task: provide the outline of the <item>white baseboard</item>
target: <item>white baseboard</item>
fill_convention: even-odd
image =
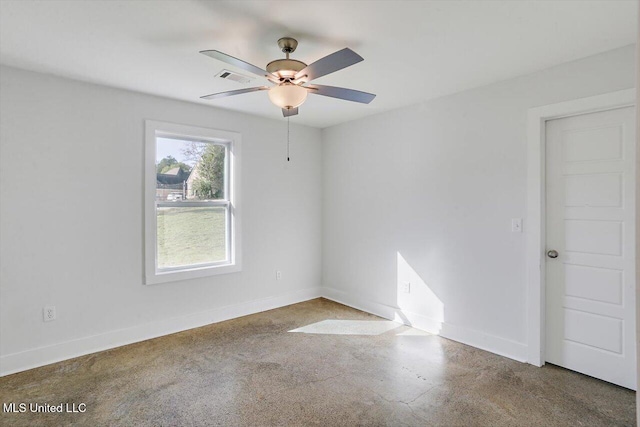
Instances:
[[[353,308],[391,320],[400,321],[395,318],[398,309],[390,306],[367,300],[363,298],[356,297],[339,290],[327,287],[322,287],[321,290],[322,297]]]
[[[328,287],[322,287],[322,293],[323,297],[348,306],[431,333],[477,348],[522,362],[527,362],[527,345],[475,330],[441,322],[417,313],[404,311],[399,308],[371,301]]]
[[[322,288],[310,288],[295,292],[223,307],[123,329],[111,331],[105,333],[11,354],[0,357],[0,376],[6,375],[93,353],[182,331],[289,305],[320,297]]]
[[[321,297],[391,320],[411,326],[456,341],[522,362],[526,361],[527,349],[526,345],[475,330],[440,322],[420,314],[400,310],[399,308],[371,301],[328,287],[311,288],[259,300],[255,300],[137,326],[129,328],[111,331],[105,333],[6,355],[0,357],[0,376],[6,375],[105,350],[235,318],[281,307]]]

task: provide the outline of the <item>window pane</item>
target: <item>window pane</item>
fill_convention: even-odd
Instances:
[[[208,200],[216,200],[225,199],[226,195],[225,174],[226,146],[213,143],[158,137],[156,149],[156,201]]]
[[[226,223],[226,208],[220,207],[157,207],[157,268],[162,269],[189,266],[200,264],[219,262],[227,260]]]
[[[187,199],[204,200],[213,200],[226,199],[225,182],[225,164],[226,150],[224,146],[207,143],[192,143],[201,145],[198,149],[199,157],[187,182]]]

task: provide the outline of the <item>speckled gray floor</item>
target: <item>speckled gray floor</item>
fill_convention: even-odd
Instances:
[[[323,299],[303,303],[115,349],[0,378],[0,402],[37,403],[86,403],[87,412],[72,414],[1,414],[0,424],[16,426],[52,425],[121,426],[357,426],[562,426],[575,425],[598,426],[632,426],[635,421],[635,392],[553,366],[537,368],[387,321]]]

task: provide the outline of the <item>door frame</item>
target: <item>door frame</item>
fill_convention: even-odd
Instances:
[[[545,362],[545,280],[546,262],[545,251],[546,247],[545,224],[546,208],[545,204],[546,196],[545,167],[546,121],[566,117],[621,108],[636,105],[636,89],[627,89],[610,93],[532,108],[528,110],[527,145],[527,220],[525,224],[526,252],[527,308],[527,362],[536,366],[543,366]]]

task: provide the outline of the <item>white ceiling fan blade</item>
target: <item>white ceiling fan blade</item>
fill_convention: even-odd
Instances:
[[[231,96],[257,91],[267,90],[270,88],[265,86],[257,87],[236,90],[223,92],[202,96],[201,99],[211,100],[214,99]]]
[[[296,80],[300,79],[308,82],[312,80],[326,75],[355,64],[363,60],[363,58],[349,48],[345,48],[341,50],[320,59],[309,65],[295,75]]]
[[[277,82],[279,81],[278,77],[258,67],[236,58],[219,51],[215,50],[207,50],[199,52],[205,55],[242,69],[249,72],[259,76],[264,77],[270,80]]]
[[[377,96],[375,94],[349,89],[338,87],[319,85],[311,85],[307,86],[302,86],[308,89],[309,93],[351,101],[368,104]]]

